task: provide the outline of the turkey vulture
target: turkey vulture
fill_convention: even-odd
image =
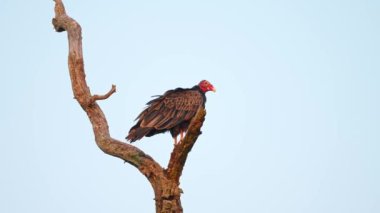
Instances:
[[[173,90],[170,90],[159,96],[154,96],[155,98],[147,103],[147,108],[142,111],[136,119],[138,122],[130,130],[126,139],[132,143],[140,139],[145,136],[149,137],[169,130],[174,140],[174,144],[177,144],[177,137],[180,133],[180,142],[183,138],[183,135],[187,130],[192,118],[195,116],[199,108],[205,106],[206,98],[205,93],[209,91],[216,91],[213,85],[203,79],[199,84],[191,88],[186,89],[182,88],[178,88]]]

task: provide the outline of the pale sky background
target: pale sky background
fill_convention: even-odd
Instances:
[[[68,13],[82,25],[85,62],[88,83],[93,93],[105,93],[113,83],[117,85],[117,93],[109,99],[100,103],[108,119],[112,136],[123,140],[137,115],[152,96],[177,87],[191,87],[206,78],[216,86],[217,94],[207,94],[207,117],[203,127],[203,132],[189,156],[181,181],[184,192],[181,200],[186,213],[208,212],[307,213],[380,213],[380,83],[380,0],[259,1],[200,1],[84,1],[64,0]],[[153,192],[149,183],[135,168],[101,152],[95,144],[90,124],[85,114],[73,98],[67,66],[67,33],[55,33],[51,24],[53,13],[53,1],[0,0],[1,119],[0,192],[0,212],[7,213],[36,212],[40,213],[107,212],[117,213],[134,212],[154,212]],[[136,145],[166,166],[172,147],[172,139],[168,133],[139,141]]]

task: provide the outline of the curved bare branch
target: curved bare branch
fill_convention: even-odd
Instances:
[[[100,149],[107,154],[120,158],[136,167],[146,176],[150,179],[160,180],[165,178],[162,167],[152,158],[136,147],[126,143],[121,142],[115,139],[111,138],[107,121],[103,112],[95,100],[105,99],[115,92],[115,87],[114,85],[106,95],[100,96],[96,95],[92,96],[86,82],[85,77],[83,58],[82,48],[81,27],[77,22],[66,14],[64,6],[61,0],[55,0],[55,17],[52,22],[57,32],[67,31],[68,35],[69,49],[69,58],[68,56],[69,71],[71,79],[74,96],[83,109],[87,114],[91,122],[95,136],[95,140]]]

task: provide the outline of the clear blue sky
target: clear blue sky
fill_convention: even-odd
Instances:
[[[122,140],[150,97],[176,87],[190,87],[205,78],[217,87],[217,94],[208,94],[207,115],[202,134],[190,155],[183,174],[181,184],[184,191],[182,201],[185,212],[330,213],[380,213],[380,83],[380,1],[351,0],[289,1],[173,1],[83,1],[65,0],[67,12],[82,25],[87,80],[93,93],[105,93],[113,83],[117,85],[117,93],[109,99],[100,103],[108,119],[112,136]],[[37,212],[41,213],[102,212],[154,212],[153,192],[147,180],[135,168],[101,152],[95,144],[90,124],[85,114],[73,98],[67,66],[67,33],[55,33],[51,24],[53,1],[0,0],[0,13],[1,102],[0,213]],[[166,166],[172,146],[172,140],[169,134],[145,139],[135,144]]]

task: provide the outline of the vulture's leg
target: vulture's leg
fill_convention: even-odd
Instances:
[[[182,142],[183,138],[184,132],[182,129],[180,132],[180,142]]]
[[[174,145],[178,144],[177,143],[177,136],[173,137],[174,139]]]

